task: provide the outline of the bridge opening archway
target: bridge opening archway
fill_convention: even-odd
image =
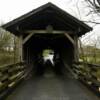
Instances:
[[[34,34],[23,46],[24,57],[24,61],[25,61],[30,64],[32,65],[33,63],[33,66],[37,66],[40,63],[39,67],[40,66],[44,63],[43,58],[43,50],[48,49],[48,48],[54,51],[54,58],[53,62],[56,63],[58,59],[58,62],[68,65],[71,65],[74,59],[74,47],[72,43],[68,40],[64,34],[51,34],[45,33],[47,34]],[[63,67],[63,65],[61,66],[59,64],[58,68],[59,66],[61,67]]]

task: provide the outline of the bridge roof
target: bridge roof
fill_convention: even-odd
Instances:
[[[44,5],[36,9],[35,9],[28,13],[24,15],[23,15],[20,17],[9,22],[2,26],[5,29],[15,34],[16,35],[20,35],[18,34],[24,33],[25,30],[41,30],[46,28],[46,26],[51,25],[52,25],[54,30],[61,30],[68,31],[72,31],[78,34],[78,36],[80,36],[92,30],[93,29],[81,21],[69,14],[55,5],[51,3],[48,3]]]

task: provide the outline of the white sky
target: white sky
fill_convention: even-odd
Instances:
[[[0,23],[3,23],[1,22],[5,23],[10,21],[30,11],[48,2],[51,2],[55,4],[66,11],[79,19],[83,20],[87,20],[92,19],[92,16],[85,16],[88,14],[89,10],[86,6],[86,5],[83,1],[85,0],[0,0]],[[100,26],[100,25],[96,26],[95,25],[93,32],[90,34],[94,34],[95,32],[95,35],[90,35],[93,37],[91,38],[95,38],[93,36],[97,37],[100,36],[99,32]],[[79,13],[76,5],[77,1],[79,1],[78,6],[80,11],[80,15]],[[94,17],[97,18],[99,17]],[[88,33],[87,36],[88,38]],[[81,14],[81,18],[80,16]]]
[[[69,9],[70,11],[70,6],[73,5],[73,1],[72,3],[71,0],[0,0],[0,21],[7,22],[17,17],[19,17],[19,16],[24,14],[40,6],[41,5],[42,5],[48,2],[52,2],[57,5],[61,8],[70,12]]]

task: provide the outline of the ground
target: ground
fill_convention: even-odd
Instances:
[[[33,76],[27,79],[16,88],[16,90],[5,100],[99,100],[95,95],[82,84],[80,82],[73,78],[71,74],[65,75],[67,76],[62,75],[58,76],[53,73],[49,73],[51,72],[47,73],[40,77],[33,77]]]

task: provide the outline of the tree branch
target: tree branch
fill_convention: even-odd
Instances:
[[[88,2],[90,7],[92,7],[93,11],[95,12],[99,12],[100,14],[100,0],[86,0],[84,1]]]
[[[100,24],[99,22],[91,21],[81,21],[84,22],[89,23]]]
[[[100,0],[97,0],[97,1],[100,7]]]

